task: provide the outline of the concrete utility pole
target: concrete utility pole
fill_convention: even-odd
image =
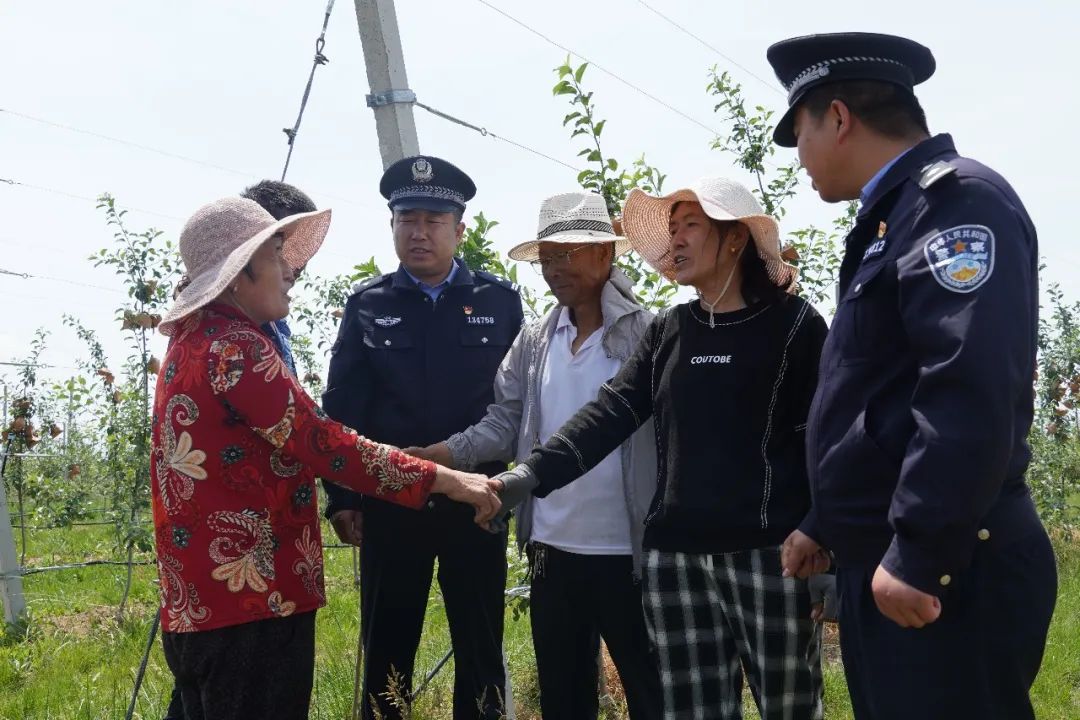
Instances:
[[[415,93],[409,89],[393,0],[354,0],[371,94],[366,96],[368,106],[373,108],[384,170],[397,160],[420,153],[412,107],[416,99]]]

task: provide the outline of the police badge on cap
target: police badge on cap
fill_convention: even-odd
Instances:
[[[466,204],[475,194],[476,188],[469,176],[452,164],[439,158],[430,156],[416,156],[403,159],[393,164],[384,172],[380,184],[380,193],[386,198],[391,209],[407,210],[414,209],[442,212],[464,211]]]
[[[935,60],[930,50],[917,42],[897,36],[871,33],[836,33],[798,37],[776,43],[767,50],[767,58],[778,78],[788,92],[789,108],[774,130],[774,141],[782,147],[795,147],[796,141],[793,130],[794,118],[798,104],[812,88],[832,82],[859,80],[889,82],[912,92],[914,86],[928,79],[936,69]]]

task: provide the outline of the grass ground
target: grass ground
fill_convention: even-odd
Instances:
[[[0,718],[61,720],[123,718],[157,598],[153,567],[137,568],[131,611],[125,621],[117,624],[113,613],[123,588],[123,568],[105,566],[61,571],[24,578],[30,620],[23,632],[8,630],[0,638]],[[351,551],[339,549],[326,550],[329,605],[318,614],[316,675],[311,718],[338,720],[350,716],[357,631],[357,595],[353,587]],[[1060,585],[1058,604],[1043,666],[1033,693],[1039,719],[1060,720],[1080,717],[1080,545],[1070,544],[1059,549]],[[28,540],[28,567],[112,556],[108,528],[78,528],[69,530],[35,531]],[[508,611],[505,641],[519,719],[538,719],[536,682],[528,619],[512,620]],[[134,716],[156,720],[163,715],[172,684],[157,641]],[[433,591],[417,665],[418,671],[433,668],[450,644],[439,594]],[[835,645],[825,648],[826,720],[839,720],[852,717]],[[452,660],[415,704],[415,718],[450,718]],[[616,690],[616,703],[606,714],[609,719],[625,716]],[[747,718],[757,718],[747,698]]]

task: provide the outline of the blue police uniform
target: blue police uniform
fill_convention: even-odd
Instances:
[[[1033,718],[1028,692],[1040,665],[1056,593],[1056,570],[1048,537],[1037,515],[1023,476],[1031,456],[1026,440],[1033,416],[1038,311],[1037,234],[1019,197],[1000,175],[978,162],[958,155],[948,134],[923,140],[893,161],[867,190],[855,225],[845,241],[836,313],[822,353],[819,384],[808,422],[807,449],[814,517],[806,527],[836,557],[844,664],[856,718]],[[934,65],[928,50],[902,39],[849,34],[787,40],[769,50],[779,78],[792,88],[813,67],[817,81],[794,88],[792,109],[809,88],[829,80],[834,66],[844,67],[844,79],[879,79],[909,88]],[[879,612],[870,585],[879,564],[900,580],[941,600],[942,616],[922,629],[902,629]],[[779,144],[795,144],[789,116],[776,129]],[[878,73],[879,67],[909,69],[905,82]]]
[[[402,447],[429,445],[480,421],[492,401],[495,372],[522,325],[523,315],[517,286],[486,272],[473,271],[457,258],[444,286],[433,288],[419,285],[404,267],[358,285],[348,299],[331,359],[323,407],[330,416],[374,440]],[[502,653],[507,534],[490,534],[473,523],[473,509],[436,494],[420,513],[327,484],[328,518],[341,509],[362,509],[364,541],[361,547],[361,618],[365,658],[363,717],[373,718],[372,695],[383,718],[398,718],[397,711],[382,696],[392,669],[403,676],[407,698],[436,558],[455,657],[454,719],[499,717],[506,684]],[[467,177],[444,160],[410,157],[387,170],[382,187],[392,207],[432,209],[462,207],[473,191]],[[491,475],[506,469],[505,464],[476,469]]]

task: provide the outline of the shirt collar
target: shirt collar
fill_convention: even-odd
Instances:
[[[449,286],[456,276],[458,269],[458,265],[455,259],[452,263],[451,269],[445,279],[436,285],[429,285],[416,277],[403,266],[402,267],[407,276],[422,290],[432,290],[441,289]]]
[[[860,203],[865,204],[878,184],[888,171],[905,155],[913,148],[908,148],[894,157],[878,170],[863,187],[860,193]]]
[[[897,156],[876,175],[864,188],[860,198],[862,202],[857,215],[862,218],[885,196],[906,180],[910,178],[917,178],[921,169],[936,160],[956,157],[957,153],[951,136],[947,134],[939,134],[923,141]]]
[[[570,312],[569,308],[564,306],[561,310],[556,325],[555,331],[558,332],[568,328],[574,327],[573,323],[570,318]]]

